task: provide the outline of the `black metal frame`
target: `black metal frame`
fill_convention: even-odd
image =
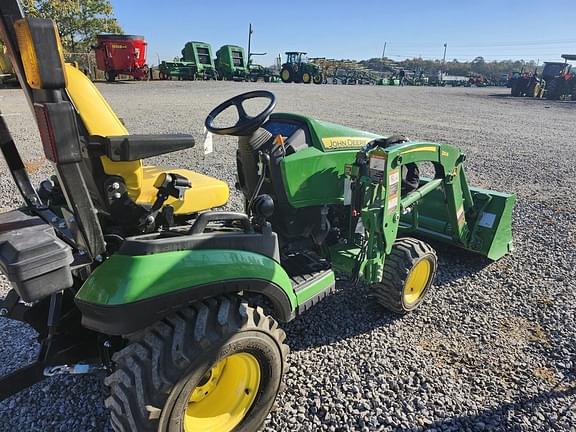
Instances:
[[[103,344],[108,337],[81,326],[81,314],[74,302],[75,287],[30,304],[22,303],[17,293],[12,289],[0,304],[0,316],[25,322],[37,331],[41,349],[35,362],[0,378],[0,401],[45,378],[45,368],[56,365],[69,364],[90,360],[101,364],[111,357],[109,350],[114,344],[110,342]],[[0,148],[13,178],[30,212],[38,216],[53,227],[57,235],[71,247],[74,255],[73,272],[77,285],[89,274],[93,259],[106,250],[101,229],[78,163],[72,158],[65,159],[64,165],[57,163],[55,167],[69,205],[74,211],[74,221],[63,219],[48,208],[35,190],[26,171],[17,147],[11,136],[4,118],[0,116]],[[30,88],[26,80],[14,30],[14,22],[25,17],[17,0],[3,0],[0,5],[0,34],[6,46],[20,84],[33,111],[36,103],[47,104],[68,112],[59,118],[67,124],[54,125],[60,131],[76,132],[76,141],[78,136],[74,111],[68,108],[69,102],[63,102],[63,90],[38,90]],[[75,148],[71,133],[59,137],[63,149]]]

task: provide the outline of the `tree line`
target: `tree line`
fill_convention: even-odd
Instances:
[[[122,33],[122,29],[114,15],[113,8],[110,0],[22,0],[23,9],[27,15],[36,17],[53,19],[57,22],[64,50],[69,53],[87,53],[95,43],[97,34],[108,33]]]

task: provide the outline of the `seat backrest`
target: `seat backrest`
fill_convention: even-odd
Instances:
[[[68,96],[75,107],[88,135],[96,135],[106,137],[128,135],[128,131],[114,112],[97,88],[85,74],[70,64],[66,64],[67,85],[66,90]],[[104,174],[108,176],[118,176],[124,179],[129,197],[134,200],[138,197],[142,188],[143,176],[143,164],[141,160],[124,162],[113,162],[106,156],[99,156]]]

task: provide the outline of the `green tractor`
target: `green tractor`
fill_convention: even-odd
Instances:
[[[323,80],[322,72],[319,66],[308,61],[305,57],[306,53],[304,52],[286,52],[286,62],[282,65],[280,74],[281,80],[285,83],[303,83],[308,84],[312,82],[316,84],[322,84]]]
[[[110,393],[105,403],[115,431],[254,431],[263,424],[281,387],[289,349],[279,323],[293,320],[334,291],[336,271],[369,285],[377,302],[394,313],[404,314],[418,308],[431,291],[437,269],[437,255],[427,240],[442,242],[497,260],[512,250],[511,216],[515,195],[469,187],[463,167],[465,156],[452,145],[382,136],[294,114],[274,113],[276,98],[268,91],[252,91],[225,101],[208,114],[204,126],[214,134],[237,136],[238,183],[245,200],[245,212],[214,211],[229,200],[227,183],[191,170],[144,165],[143,159],[192,148],[194,141],[190,135],[131,135],[90,80],[74,67],[64,64],[57,29],[51,20],[25,18],[17,0],[4,0],[0,6],[0,36],[7,41],[12,62],[37,122],[45,155],[57,174],[36,188],[31,183],[4,119],[0,116],[0,148],[25,204],[19,209],[0,213],[0,267],[14,287],[0,305],[1,316],[29,323],[37,332],[41,348],[35,362],[0,379],[0,400],[50,375],[102,373]],[[238,120],[227,127],[216,121],[228,108],[236,108]],[[266,102],[258,115],[247,115],[244,103],[256,99]],[[434,165],[433,178],[420,177],[419,166],[425,162]]]
[[[224,45],[217,51],[215,65],[219,78],[227,80],[240,81],[245,81],[248,75],[248,71],[245,53],[242,47],[231,45]]]
[[[212,54],[211,46],[207,43],[195,41],[187,42],[181,52],[182,53],[182,57],[181,61],[194,64],[196,68],[196,74],[197,78],[205,80],[218,79],[219,76],[217,72]]]
[[[174,79],[181,80],[195,80],[197,72],[196,64],[191,62],[186,62],[176,61],[172,62],[162,61],[158,67],[159,77],[160,80],[170,80]]]

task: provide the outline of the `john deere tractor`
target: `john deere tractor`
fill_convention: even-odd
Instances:
[[[131,135],[87,76],[64,62],[56,25],[51,20],[26,18],[16,0],[0,2],[0,34],[36,120],[46,158],[52,163],[55,175],[35,188],[31,183],[14,140],[0,115],[0,148],[25,204],[21,208],[0,213],[0,267],[13,286],[0,305],[1,316],[27,323],[37,331],[40,348],[36,361],[0,379],[0,398],[6,398],[50,375],[100,373],[110,391],[104,405],[109,409],[112,428],[117,431],[255,431],[262,425],[280,388],[289,350],[285,335],[278,323],[297,319],[334,290],[336,271],[368,285],[380,305],[399,316],[418,308],[432,291],[438,258],[428,240],[441,242],[496,260],[512,251],[511,215],[515,197],[511,194],[469,187],[464,170],[465,155],[452,145],[409,140],[402,136],[387,137],[290,113],[274,113],[277,98],[268,91],[247,92],[223,102],[207,115],[204,126],[214,134],[237,136],[238,184],[244,198],[244,213],[212,210],[226,204],[230,192],[225,182],[188,169],[145,165],[142,159],[192,148],[195,139],[188,135]],[[257,99],[265,103],[260,113],[248,116],[244,103]],[[232,108],[239,118],[228,126],[222,124],[221,113]],[[422,162],[435,167],[432,179],[419,175]]]
[[[286,52],[286,62],[282,65],[280,75],[281,78],[284,83],[303,83],[308,84],[312,82],[316,84],[322,84],[323,80],[322,72],[319,66],[308,61],[305,56],[306,52]]]

